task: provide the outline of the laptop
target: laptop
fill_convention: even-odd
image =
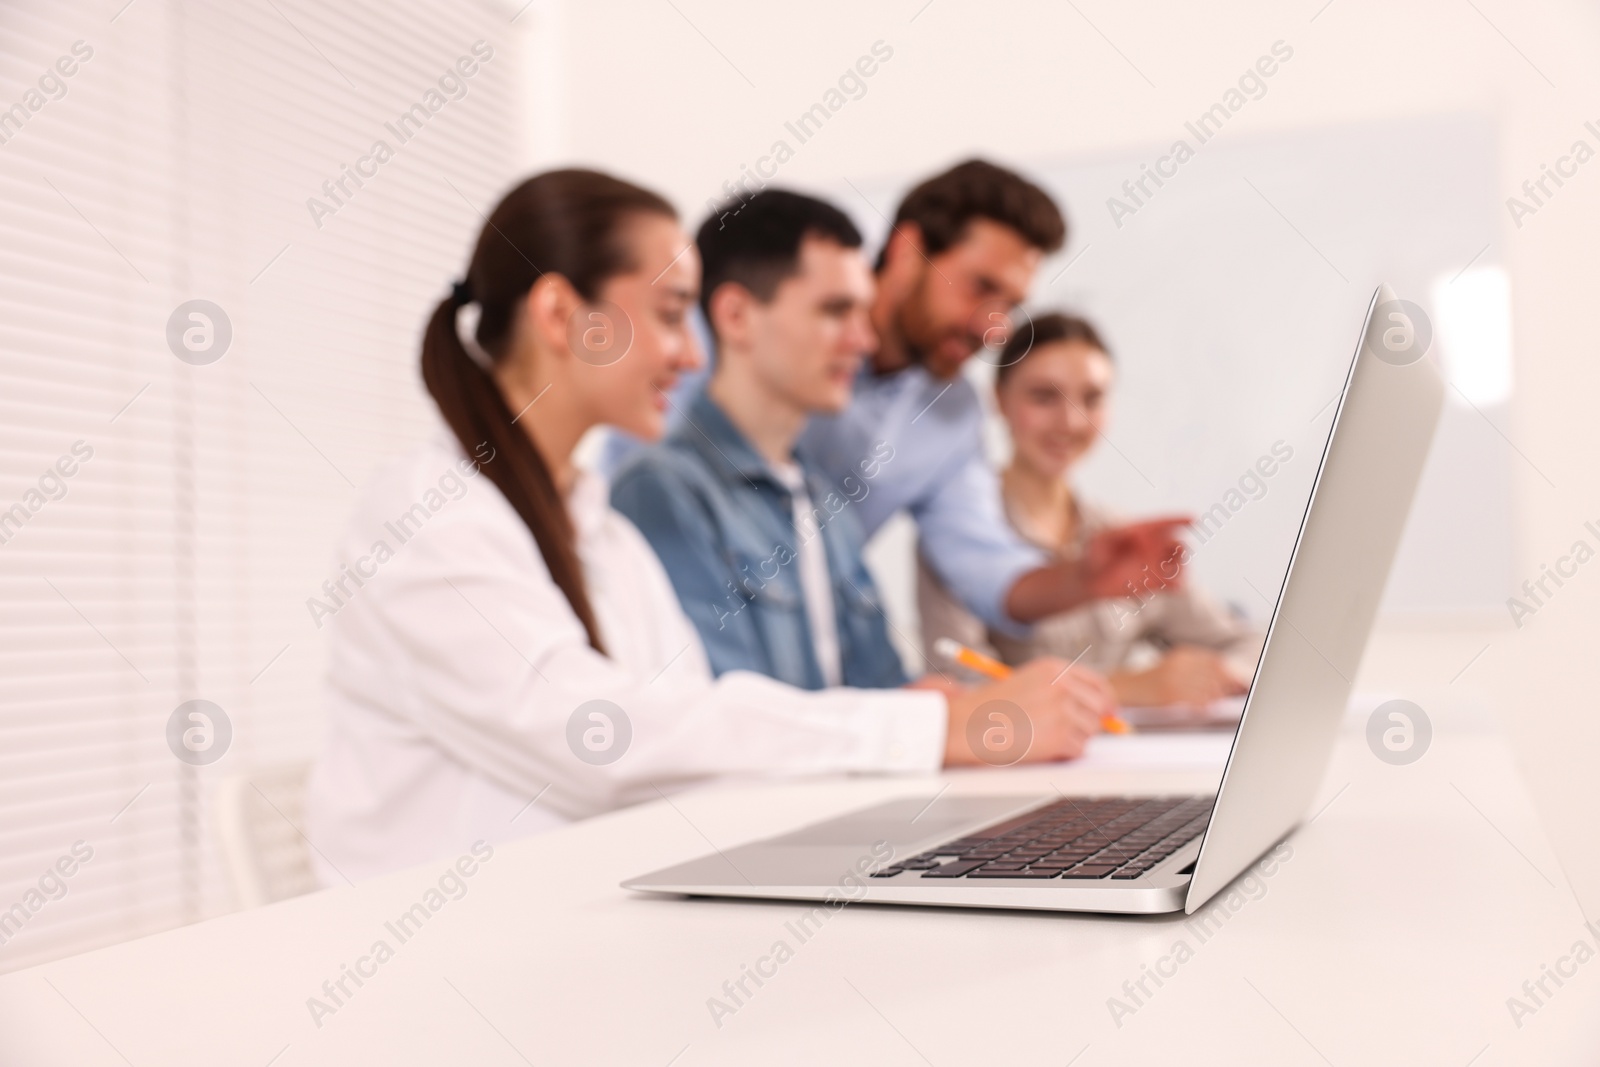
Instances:
[[[1442,408],[1445,384],[1426,354],[1430,332],[1422,312],[1384,285],[1377,288],[1367,312],[1217,794],[1173,796],[941,796],[897,799],[626,881],[624,888],[677,895],[837,901],[847,885],[849,900],[871,903],[1143,914],[1196,910],[1299,825],[1320,786]]]

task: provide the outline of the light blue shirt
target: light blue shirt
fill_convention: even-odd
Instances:
[[[1022,574],[1046,563],[1045,553],[1019,538],[1004,515],[998,476],[983,452],[983,409],[973,386],[963,377],[941,382],[919,366],[879,376],[867,368],[857,378],[852,403],[838,415],[813,417],[800,445],[822,473],[841,486],[864,480],[871,489],[854,505],[855,517],[868,539],[896,512],[908,510],[918,526],[921,553],[932,570],[959,601],[991,627],[1019,635],[1027,630],[1006,614],[1003,604],[1010,587]],[[877,468],[872,478],[863,478],[863,470]]]

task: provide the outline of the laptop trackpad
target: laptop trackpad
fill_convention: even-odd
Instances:
[[[947,839],[1039,805],[1046,798],[1035,796],[923,797],[889,801],[767,840],[766,845],[803,845],[812,846],[871,845],[881,841],[898,846],[929,840]]]

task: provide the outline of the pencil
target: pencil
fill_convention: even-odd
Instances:
[[[1009,666],[949,638],[939,638],[934,645],[934,651],[948,660],[998,681],[1009,677],[1012,672]],[[1100,725],[1104,732],[1116,734],[1130,734],[1133,727],[1119,715],[1113,713],[1102,716]]]

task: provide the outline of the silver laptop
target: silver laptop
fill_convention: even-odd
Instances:
[[[1425,355],[1429,331],[1418,310],[1380,285],[1368,309],[1221,783],[1215,796],[940,796],[896,800],[629,880],[625,888],[682,895],[1127,913],[1193,912],[1299,825],[1320,784],[1442,408],[1445,383]]]

